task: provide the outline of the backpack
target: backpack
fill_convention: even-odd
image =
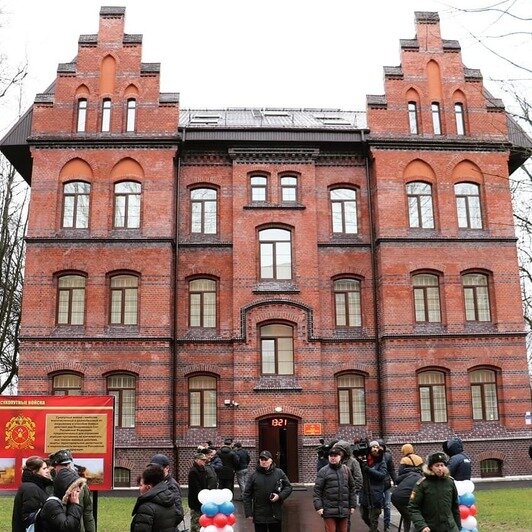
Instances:
[[[25,519],[26,532],[42,532],[41,515],[41,511],[48,500],[54,499],[60,501],[62,500],[55,496],[51,496],[46,499],[41,507],[31,514]]]

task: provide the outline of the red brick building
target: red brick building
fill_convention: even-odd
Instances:
[[[502,103],[485,92],[480,71],[464,67],[458,42],[441,39],[437,13],[416,13],[416,38],[402,41],[400,67],[384,67],[385,94],[367,97],[367,112],[281,109],[180,110],[178,94],[159,93],[159,65],[141,62],[142,36],[124,33],[124,8],[101,9],[98,35],[81,35],[75,62],[59,65],[56,80],[3,140],[0,148],[32,186],[23,305],[19,393],[116,395],[116,484],[129,485],[155,450],[169,454],[182,480],[195,445],[234,436],[254,453],[261,447],[272,450],[293,481],[313,481],[318,438],[383,437],[394,451],[406,441],[415,442],[419,454],[441,448],[442,441],[457,433],[474,459],[474,476],[531,474],[525,413],[531,410],[515,239],[508,176],[524,162],[530,141],[505,113]]]

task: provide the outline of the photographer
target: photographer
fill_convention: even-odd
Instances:
[[[259,456],[259,464],[246,483],[243,497],[245,516],[253,521],[256,532],[282,532],[282,502],[292,493],[292,487],[285,473],[274,464],[272,454],[268,451],[262,451]]]
[[[360,496],[360,509],[362,518],[369,528],[370,532],[378,532],[378,520],[384,504],[384,493],[388,486],[389,482],[389,476],[386,464],[383,458],[383,451],[378,441],[371,441],[369,444],[369,453],[366,458],[358,455],[358,459],[361,466],[363,478],[363,487]]]

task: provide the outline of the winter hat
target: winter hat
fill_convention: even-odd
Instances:
[[[423,463],[423,459],[419,456],[413,453],[412,453],[407,456],[403,457],[400,461],[400,464],[403,464],[409,466],[413,466],[418,467],[422,465]]]
[[[265,450],[260,453],[259,458],[265,458],[269,459],[273,458],[271,453],[269,451]]]
[[[167,456],[163,454],[155,454],[152,458],[150,464],[155,464],[159,465],[164,468],[165,467],[169,466],[169,460]]]
[[[68,468],[63,468],[58,472],[53,481],[54,495],[62,500],[63,504],[67,504],[68,499],[70,494],[75,487],[81,487],[86,483],[86,479],[79,476],[75,470]]]
[[[404,444],[401,449],[401,453],[405,456],[409,455],[414,453],[414,448],[412,444],[406,443],[408,444]]]
[[[446,454],[442,452],[436,452],[427,456],[427,465],[429,469],[435,464],[438,463],[442,463],[446,465],[447,465],[448,461],[448,458]]]
[[[343,448],[335,445],[330,450],[328,454],[331,455],[339,455],[343,457],[345,456],[345,452]]]
[[[373,440],[369,442],[369,446],[370,448],[376,446],[380,447],[380,445],[378,441],[377,440]]]
[[[51,466],[62,465],[67,465],[73,462],[73,458],[71,452],[65,449],[60,449],[56,453],[50,454],[49,459]]]

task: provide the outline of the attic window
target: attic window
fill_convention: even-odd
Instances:
[[[190,123],[203,124],[217,124],[219,120],[221,117],[220,115],[206,114],[197,114],[190,118]]]
[[[263,116],[268,117],[291,117],[291,113],[287,112],[288,111],[276,110],[263,110],[262,112]]]
[[[351,125],[351,122],[345,118],[341,116],[329,115],[315,115],[314,118],[320,121],[326,125]]]

